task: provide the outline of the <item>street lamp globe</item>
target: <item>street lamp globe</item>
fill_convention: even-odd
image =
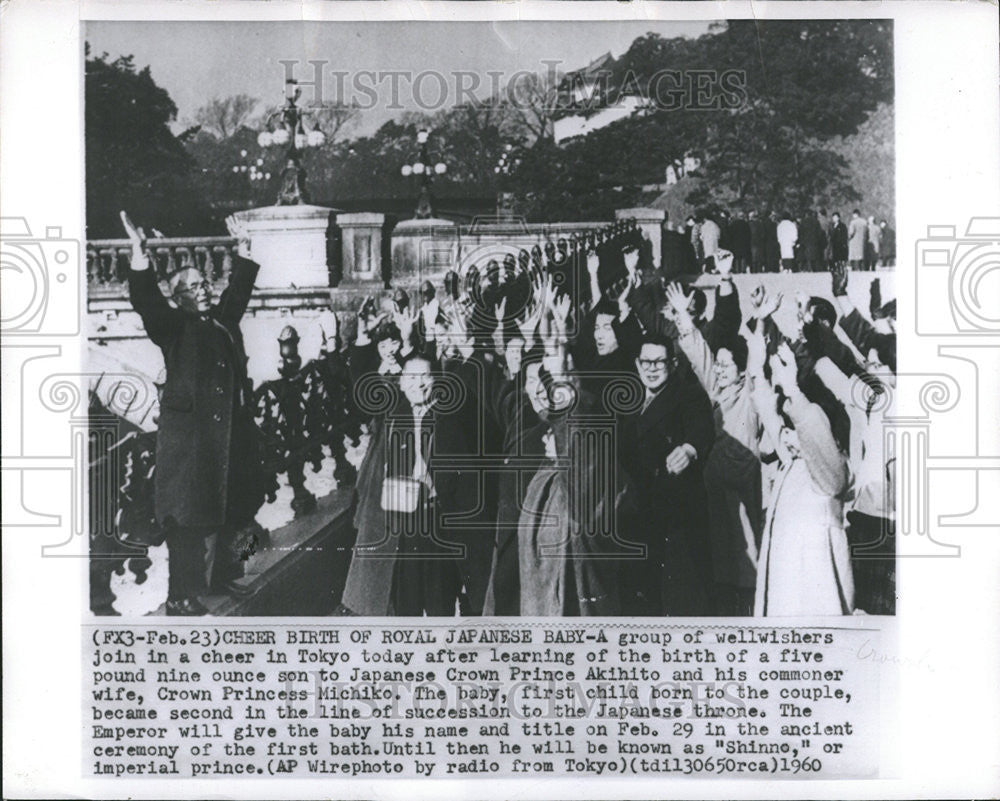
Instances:
[[[417,141],[419,144],[423,144],[427,142],[429,134],[427,130],[422,129],[417,132]]]
[[[447,169],[446,163],[440,162],[435,165],[434,170],[436,174],[440,175],[445,173]]]
[[[407,164],[402,166],[401,172],[404,177],[409,177],[413,171],[411,166]]]
[[[283,145],[288,143],[290,137],[288,132],[285,128],[280,128],[274,132],[272,136],[272,141],[277,145]]]
[[[322,131],[318,129],[314,129],[307,134],[307,144],[311,147],[318,147],[324,144],[325,137]]]
[[[419,175],[424,174],[425,170],[425,166],[422,162],[418,162],[413,165],[412,169],[414,174]]]
[[[258,135],[257,140],[258,144],[262,147],[269,147],[272,143],[273,137],[270,131],[263,131]]]

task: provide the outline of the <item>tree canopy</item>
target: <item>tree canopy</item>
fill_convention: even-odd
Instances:
[[[196,200],[188,195],[188,179],[195,164],[180,138],[171,133],[170,123],[176,119],[177,110],[168,93],[154,82],[148,66],[137,70],[132,55],[110,60],[106,54],[91,58],[88,49],[85,67],[85,127],[87,212],[88,236],[95,238],[121,235],[118,210],[128,208],[136,220],[155,219],[158,225],[180,230],[197,225]]]
[[[323,145],[306,150],[304,161],[313,198],[330,203],[416,197],[415,179],[402,177],[399,168],[418,159],[417,129],[428,129],[431,161],[445,161],[448,173],[434,176],[434,195],[445,198],[491,198],[501,191],[514,193],[518,210],[535,220],[609,219],[616,208],[649,203],[660,194],[667,166],[693,156],[700,162],[688,201],[795,210],[856,201],[888,216],[892,213],[894,75],[891,20],[746,21],[720,23],[698,38],[666,38],[651,32],[634,40],[624,55],[603,62],[598,104],[629,94],[641,97],[644,110],[557,146],[552,135],[553,121],[567,114],[593,114],[595,110],[561,107],[560,74],[519,75],[517,86],[507,86],[494,96],[428,114],[405,112],[370,135],[350,136],[365,112],[351,105],[317,109],[314,118],[327,137]],[[89,57],[86,77],[87,191],[90,236],[118,235],[117,210],[126,204],[138,218],[151,217],[168,233],[221,233],[221,220],[231,209],[273,203],[283,164],[283,148],[258,146],[253,97],[216,98],[197,112],[199,126],[176,136],[170,131],[178,112],[166,92],[155,84],[148,68],[137,70],[132,58]]]

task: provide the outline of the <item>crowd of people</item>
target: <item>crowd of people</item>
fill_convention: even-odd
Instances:
[[[734,272],[818,272],[830,270],[837,264],[849,264],[852,269],[872,271],[877,267],[895,267],[896,250],[895,231],[885,218],[877,220],[873,214],[865,218],[858,209],[853,209],[849,220],[843,220],[837,211],[828,214],[826,209],[809,209],[798,215],[787,212],[728,211],[717,206],[697,210],[681,224],[664,223],[662,260],[668,275],[711,271],[716,251],[722,249],[734,254]]]
[[[356,482],[356,538],[339,615],[741,616],[885,614],[894,612],[893,470],[882,449],[881,426],[895,372],[895,302],[882,303],[878,278],[872,280],[868,310],[856,309],[847,293],[850,266],[839,261],[830,272],[833,302],[818,296],[783,297],[757,287],[742,300],[733,277],[738,257],[721,246],[712,252],[711,277],[684,286],[651,265],[647,240],[634,223],[621,222],[589,234],[502,256],[446,275],[440,288],[425,281],[413,298],[400,288],[382,302],[364,301],[353,325],[341,320],[330,344],[349,377],[353,408],[370,436]],[[205,614],[199,594],[232,583],[233,560],[214,565],[210,534],[226,540],[260,506],[246,364],[239,327],[256,271],[245,230],[231,220],[240,251],[228,291],[214,304],[209,285],[190,267],[168,276],[172,303],[159,294],[140,231],[125,221],[133,246],[131,295],[151,339],[162,348],[167,367],[157,439],[155,513],[165,532],[171,565],[167,614]]]
[[[892,469],[882,453],[880,422],[895,366],[894,303],[882,304],[876,279],[867,316],[853,306],[846,292],[849,268],[840,264],[831,274],[836,305],[821,297],[787,299],[755,289],[746,321],[732,276],[736,258],[729,250],[715,250],[712,268],[719,278],[710,319],[705,291],[666,281],[660,272],[639,268],[643,237],[621,230],[604,238],[500,259],[447,277],[442,293],[426,283],[413,303],[399,290],[384,311],[366,302],[348,358],[372,437],[358,478],[357,539],[340,613],[367,615],[778,615],[888,613],[893,609]],[[783,302],[796,303],[797,326],[782,326],[776,313]]]

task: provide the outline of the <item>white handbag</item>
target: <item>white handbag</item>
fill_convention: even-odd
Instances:
[[[384,477],[381,495],[381,507],[384,511],[402,513],[413,513],[418,509],[421,483],[415,479],[406,477]]]

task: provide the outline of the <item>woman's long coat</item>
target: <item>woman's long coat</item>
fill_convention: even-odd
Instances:
[[[827,419],[820,407],[801,398],[787,404],[786,409],[794,423],[802,454],[782,464],[771,496],[759,561],[755,605],[755,616],[836,615],[851,614],[854,602],[854,586],[848,541],[843,526],[843,498],[850,483],[846,460],[834,441]]]

